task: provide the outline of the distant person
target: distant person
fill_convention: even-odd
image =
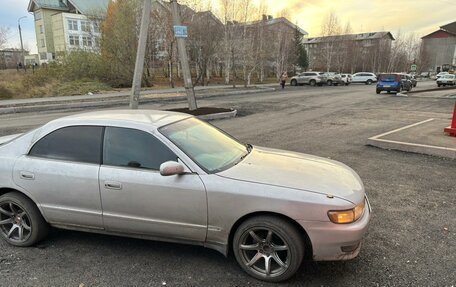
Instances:
[[[283,90],[285,87],[286,81],[288,78],[287,72],[283,72],[280,78],[280,83]]]

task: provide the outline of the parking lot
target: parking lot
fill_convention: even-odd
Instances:
[[[212,122],[245,143],[312,154],[344,162],[358,172],[364,182],[373,210],[373,217],[359,257],[348,262],[305,262],[296,277],[282,286],[456,286],[456,219],[454,215],[456,208],[456,161],[434,157],[379,149],[366,145],[366,140],[372,136],[430,118],[450,119],[455,100],[447,96],[449,92],[436,92],[431,96],[395,97],[387,94],[375,95],[375,86],[359,84],[341,87],[287,87],[283,91],[212,98],[199,101],[199,106],[213,106],[238,109],[238,117]],[[199,247],[57,230],[53,230],[49,238],[34,248],[14,248],[0,241],[0,286],[113,286],[271,286],[245,275],[231,256],[227,259],[215,251]],[[6,115],[0,115],[0,136],[24,131],[75,111],[70,112]],[[165,109],[185,106],[186,102],[161,102],[142,106],[148,109]],[[436,86],[435,82],[418,83],[417,89]]]

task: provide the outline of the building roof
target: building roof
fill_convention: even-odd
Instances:
[[[280,18],[271,18],[260,20],[249,22],[244,23],[240,23],[240,25],[245,25],[252,26],[261,24],[265,26],[269,26],[274,25],[279,23],[283,23],[290,27],[294,29],[297,27],[300,33],[305,36],[309,34],[304,30],[298,26],[290,22],[287,18],[283,17],[278,17]]]
[[[320,43],[336,41],[351,40],[360,41],[364,40],[381,39],[387,37],[391,39],[391,40],[395,40],[395,39],[390,32],[388,32],[382,31],[384,32],[374,32],[355,34],[340,35],[332,36],[316,37],[304,39],[304,44]]]
[[[440,27],[440,29],[451,33],[456,34],[456,21],[451,23],[450,23],[446,25]]]
[[[91,15],[106,14],[107,8],[110,0],[30,0],[28,7],[28,12],[33,12],[37,8],[42,8],[54,10],[69,11],[71,5],[77,9],[81,14],[86,15]]]

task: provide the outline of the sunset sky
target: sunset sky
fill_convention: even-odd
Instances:
[[[325,0],[262,0],[268,3],[269,14],[276,16],[281,15],[283,10],[287,11],[291,21],[295,23],[308,32],[310,37],[319,35],[323,19],[332,11],[336,13],[343,27],[349,21],[354,33],[381,31],[391,31],[395,36],[399,30],[405,33],[414,33],[418,36],[423,36],[436,30],[441,26],[456,20],[456,0]],[[17,25],[17,19],[22,16],[28,16],[21,21],[25,45],[32,53],[36,53],[36,43],[34,31],[33,18],[27,11],[28,0],[0,0],[0,26],[6,26],[11,28],[9,39],[9,47],[20,47]],[[217,0],[206,0],[213,2],[214,9],[217,9]],[[257,2],[261,0],[253,0]]]

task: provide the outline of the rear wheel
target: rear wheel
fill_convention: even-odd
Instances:
[[[293,81],[292,79],[290,83],[291,85],[292,86],[297,86],[297,80],[293,79]]]
[[[29,199],[23,195],[17,192],[13,192],[0,196],[0,235],[10,244],[15,246],[24,247],[30,246],[41,240],[47,235],[49,227],[35,204]]]
[[[369,79],[369,80],[366,81],[367,86],[368,85],[370,85],[374,82],[373,81]]]
[[[316,85],[316,81],[314,80],[310,80],[309,82],[310,86],[315,86]]]
[[[332,86],[333,84],[332,80],[328,80],[327,83],[328,86]]]
[[[287,221],[277,217],[271,216],[259,216],[248,220],[241,224],[234,234],[233,243],[233,250],[238,264],[250,275],[258,279],[270,282],[280,282],[288,279],[296,273],[302,262],[304,254],[304,241],[298,230],[291,224]]]

